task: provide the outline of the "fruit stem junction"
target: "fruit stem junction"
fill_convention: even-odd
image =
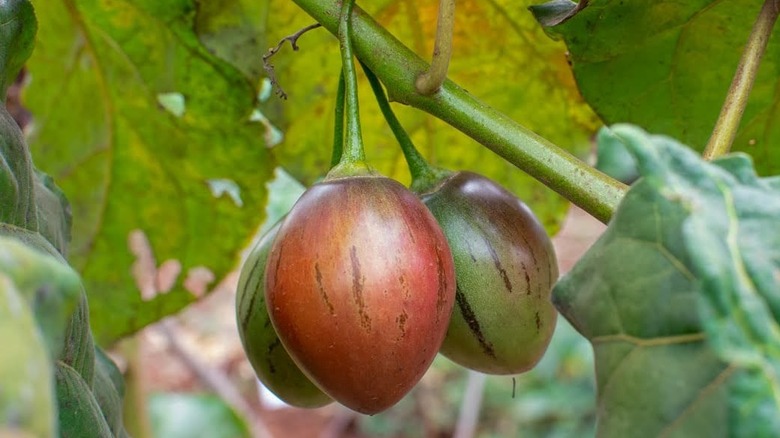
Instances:
[[[703,153],[704,159],[711,160],[729,152],[736,136],[751,90],[775,23],[780,13],[780,0],[765,0],[746,44],[719,116],[707,145]]]

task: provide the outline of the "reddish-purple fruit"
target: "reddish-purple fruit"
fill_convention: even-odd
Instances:
[[[328,180],[312,187],[300,198],[284,222],[272,247],[266,270],[266,301],[271,319],[283,344],[295,362],[328,395],[351,409],[368,414],[377,413],[395,404],[420,380],[439,350],[449,322],[455,295],[455,277],[452,257],[445,237],[435,219],[418,198],[397,182],[381,176],[355,176]]]
[[[448,239],[455,263],[457,282],[456,302],[449,328],[441,352],[455,362],[471,369],[490,374],[517,374],[531,369],[543,355],[553,334],[557,314],[550,300],[551,290],[558,276],[557,262],[552,244],[544,229],[527,206],[516,197],[491,180],[470,172],[459,172],[444,180],[434,191],[423,196],[423,200],[437,219]]]

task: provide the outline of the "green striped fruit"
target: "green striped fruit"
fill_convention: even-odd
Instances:
[[[340,177],[332,170],[326,180],[311,187],[301,196],[282,224],[268,256],[265,279],[266,302],[271,321],[288,353],[312,381],[333,399],[358,412],[373,415],[395,404],[419,381],[437,354],[447,329],[455,296],[455,277],[452,257],[445,237],[434,218],[416,196],[395,180],[374,175]]]
[[[448,239],[455,263],[457,282],[456,303],[441,353],[462,366],[488,374],[517,374],[533,368],[545,351],[553,334],[557,314],[550,300],[551,290],[558,277],[558,267],[552,244],[543,227],[524,203],[493,181],[471,172],[458,172],[444,180],[431,192],[422,195],[422,199],[436,218]]]
[[[115,438],[110,429],[92,392],[90,387],[76,370],[61,361],[56,361],[55,366],[56,391],[57,397],[60,438]]]
[[[0,436],[6,437],[6,433],[26,434],[36,437],[53,437],[56,430],[54,397],[54,384],[51,371],[51,360],[42,335],[37,326],[31,309],[10,276],[0,272],[0,335],[3,358],[0,362]]]
[[[265,268],[272,243],[280,227],[280,221],[266,233],[252,250],[242,268],[237,289],[236,306],[239,335],[250,363],[260,381],[280,399],[293,406],[304,408],[314,408],[329,404],[333,401],[314,385],[301,371],[291,358],[283,346],[272,324],[266,307],[265,292]]]

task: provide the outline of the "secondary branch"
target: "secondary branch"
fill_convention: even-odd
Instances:
[[[710,160],[729,152],[737,133],[751,90],[775,23],[780,13],[780,0],[766,0],[754,25],[740,60],[724,103],[710,138],[703,154],[704,158]]]
[[[496,110],[479,101],[452,81],[445,81],[439,92],[431,96],[425,96],[418,93],[415,87],[416,78],[426,70],[426,63],[389,33],[356,5],[353,15],[353,46],[356,56],[368,66],[386,86],[389,94],[393,100],[410,105],[434,115],[479,142],[603,222],[607,222],[627,189],[625,185],[605,175]],[[341,3],[337,0],[293,0],[304,10],[333,34],[337,34]]]
[[[452,54],[452,50],[455,14],[455,0],[441,0],[440,3],[434,47],[430,69],[423,73],[417,78],[416,85],[418,92],[425,95],[430,95],[436,92],[441,86],[446,78],[449,64]]]

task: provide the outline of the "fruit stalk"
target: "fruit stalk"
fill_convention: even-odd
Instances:
[[[340,163],[357,163],[365,160],[362,136],[360,128],[359,110],[356,73],[353,59],[350,18],[354,4],[354,0],[343,0],[339,19],[338,34],[342,64],[342,71],[345,81],[346,127],[344,148]]]
[[[780,13],[780,0],[765,0],[761,10],[746,44],[725,100],[709,141],[703,153],[704,159],[711,160],[729,152],[738,130],[751,90],[775,23]]]
[[[345,102],[345,82],[344,73],[342,69],[339,76],[339,80],[337,90],[337,95],[335,107],[334,133],[331,162],[331,168],[337,165],[341,158],[343,151],[344,134]]]
[[[381,84],[376,76],[365,64],[361,63],[367,78],[376,98],[379,107],[384,117],[391,129],[396,139],[400,145],[409,169],[412,179],[411,188],[414,192],[421,193],[425,192],[446,176],[452,174],[449,171],[431,166],[417,150],[406,131],[403,128],[391,108]]]
[[[425,96],[418,93],[414,85],[417,76],[426,69],[426,63],[359,8],[355,7],[351,22],[354,34],[353,47],[355,53],[380,79],[387,87],[389,94],[394,101],[407,104],[432,114],[479,142],[603,222],[607,222],[627,190],[627,186],[607,176],[545,139],[535,134],[500,112],[479,101],[452,81],[445,81],[439,92],[432,96]],[[299,6],[332,33],[337,33],[340,1],[336,0],[293,0]]]

